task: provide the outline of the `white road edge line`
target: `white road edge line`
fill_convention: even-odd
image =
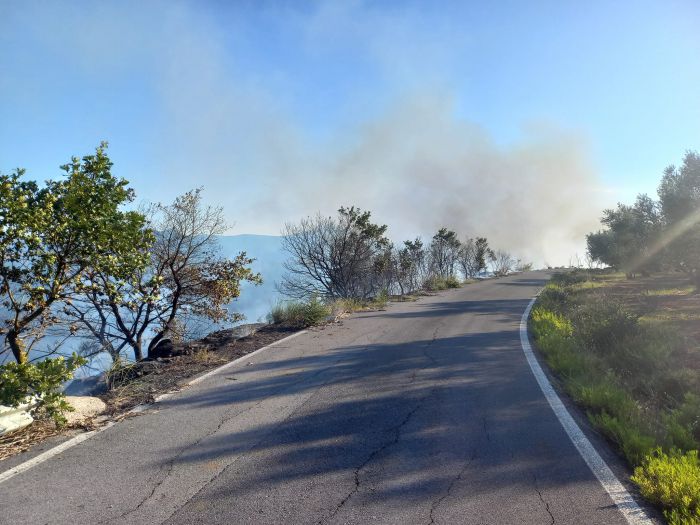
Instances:
[[[31,459],[5,471],[0,474],[0,484],[21,473],[26,471],[39,464],[89,439],[99,433],[115,425],[115,422],[109,422],[99,429],[80,434],[42,453]],[[183,385],[182,389],[157,396],[152,404],[146,405],[140,405],[132,409],[127,413],[139,413],[144,411],[159,402],[166,400],[180,392],[187,387],[198,383],[229,368],[242,361],[250,358],[270,348],[290,340],[296,337],[308,332],[308,330],[302,330],[238,358],[208,372],[196,377],[190,381]]]
[[[560,399],[537,361],[529,341],[527,325],[531,310],[537,299],[537,295],[529,303],[521,319],[520,326],[520,336],[522,348],[531,369],[544,395],[556,416],[581,456],[630,525],[650,525],[654,523],[639,506],[631,495],[616,477],[574,420]]]

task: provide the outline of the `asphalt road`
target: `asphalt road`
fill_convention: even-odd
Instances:
[[[557,523],[622,524],[624,519],[574,448],[543,396],[529,368],[520,346],[518,323],[530,299],[546,281],[546,273],[532,273],[475,284],[410,303],[393,304],[385,311],[355,315],[336,326],[309,332],[267,350],[180,393],[143,414],[121,422],[90,439],[0,485],[0,523],[17,524],[168,523],[285,524],[362,523],[417,524],[443,523],[542,524]]]

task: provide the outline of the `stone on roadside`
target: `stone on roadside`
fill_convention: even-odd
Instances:
[[[67,403],[74,408],[74,411],[64,413],[65,416],[69,425],[85,423],[85,421],[98,415],[105,411],[106,405],[101,399],[89,396],[66,396]]]

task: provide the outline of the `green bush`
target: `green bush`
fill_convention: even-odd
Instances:
[[[280,303],[275,306],[268,315],[268,320],[273,323],[278,324],[282,323],[298,327],[305,327],[317,325],[325,321],[331,313],[331,308],[317,298],[316,297],[304,302],[292,302]]]
[[[609,354],[615,351],[619,346],[639,333],[639,326],[638,317],[627,310],[620,304],[612,301],[599,299],[592,301],[578,307],[572,312],[571,319],[577,338],[585,349],[594,351],[600,354]]]
[[[573,328],[569,320],[562,315],[542,307],[538,306],[531,312],[531,324],[533,332],[536,338],[540,338],[552,335],[558,335],[562,337],[571,337],[573,333]]]
[[[638,407],[636,403],[627,392],[615,385],[612,377],[598,378],[597,382],[583,385],[578,388],[576,396],[577,400],[596,413],[601,412],[606,412],[615,416],[622,417],[629,417],[639,411]]]
[[[554,284],[549,283],[539,295],[537,305],[546,310],[550,310],[562,314],[570,305],[570,294],[567,288]]]
[[[643,496],[651,501],[661,505],[664,509],[664,513],[670,524],[675,525],[683,525],[700,524],[700,461],[696,450],[685,453],[675,450],[667,454],[657,448],[653,453],[646,456],[641,465],[636,468],[631,479],[638,485]]]
[[[458,288],[462,285],[461,284],[459,280],[456,276],[448,276],[445,280],[445,284],[447,288]]]
[[[375,308],[384,308],[387,306],[389,299],[389,295],[387,289],[382,289],[377,295],[371,302],[371,306]]]
[[[583,283],[589,280],[588,274],[580,270],[575,270],[567,272],[558,272],[553,275],[551,279],[551,283],[563,286],[569,286],[578,284]]]
[[[589,418],[594,425],[598,429],[612,441],[617,444],[627,460],[633,465],[639,464],[643,459],[647,455],[652,451],[655,445],[655,439],[643,431],[638,422],[632,421],[630,417],[622,416],[620,417],[614,416],[605,411],[595,414],[589,413]]]
[[[441,277],[437,276],[431,276],[423,283],[423,288],[428,291],[440,291],[445,290],[451,288],[459,288],[461,285],[460,281],[454,276],[450,276],[446,278]]]
[[[71,357],[65,358],[61,356],[56,358],[46,359],[37,363],[20,363],[10,362],[0,366],[0,404],[16,407],[21,405],[27,401],[28,397],[34,396],[38,397],[38,403],[33,413],[52,417],[57,424],[65,424],[65,418],[63,412],[73,410],[65,400],[65,396],[61,390],[62,384],[72,378],[75,370],[86,363],[85,359],[74,353]]]
[[[337,316],[337,315],[345,313],[350,313],[364,310],[367,306],[365,303],[358,299],[354,298],[347,298],[343,299],[336,299],[329,305],[331,309],[331,315]]]
[[[447,289],[447,285],[444,279],[435,276],[431,276],[424,281],[423,288],[427,291],[439,291]]]
[[[677,448],[683,450],[697,450],[700,445],[700,396],[688,391],[683,402],[664,417],[665,426],[667,430],[666,445],[667,448]]]

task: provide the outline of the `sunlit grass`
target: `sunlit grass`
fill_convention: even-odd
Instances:
[[[604,281],[589,281],[591,280],[585,282],[572,285],[572,289],[577,290],[589,290],[603,288],[609,286],[610,282]]]
[[[649,296],[685,296],[694,293],[694,287],[689,285],[684,287],[678,287],[659,289],[654,290],[652,289],[644,291],[643,294]]]
[[[672,311],[655,311],[657,312],[648,313],[642,316],[641,319],[653,322],[679,322],[700,321],[700,313],[696,312]]]

